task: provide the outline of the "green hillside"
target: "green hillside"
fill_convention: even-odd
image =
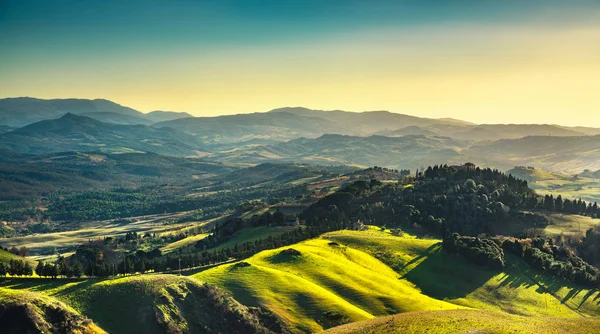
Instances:
[[[31,263],[33,265],[35,265],[35,261],[19,256],[2,249],[0,249],[0,262],[8,264],[12,260],[16,260],[27,261]]]
[[[66,303],[82,314],[92,319],[104,329],[111,333],[172,333],[193,332],[261,333],[282,332],[276,321],[262,310],[249,308],[240,304],[213,286],[205,285],[189,278],[172,275],[143,275],[100,281],[89,280],[68,283],[59,281],[38,280],[12,280],[2,283],[3,287],[16,290],[1,289],[4,291],[37,291],[56,298]],[[268,325],[272,330],[266,329]]]
[[[54,298],[45,295],[41,293],[26,291],[0,288],[0,327],[3,333],[73,333],[87,334],[105,333],[102,329],[70,307]]]
[[[439,239],[417,239],[409,236],[397,237],[379,232],[340,231],[331,233],[324,236],[341,244],[370,253],[390,266],[405,279],[415,284],[425,295],[467,307],[500,311],[526,316],[577,317],[583,315],[600,315],[599,303],[600,293],[597,289],[586,289],[565,280],[541,274],[510,254],[506,254],[506,267],[501,270],[491,270],[479,268],[460,258],[442,251]]]
[[[28,125],[8,133],[0,135],[0,148],[26,153],[39,154],[72,151],[95,151],[129,153],[134,152],[151,152],[174,156],[186,156],[193,155],[202,150],[201,145],[195,137],[182,133],[170,128],[158,128],[142,125],[123,125],[103,122],[87,117],[68,113],[58,119],[44,120]]]
[[[577,199],[594,202],[600,201],[600,182],[594,173],[588,171],[580,174],[574,175],[559,173],[554,173],[539,169],[521,167],[517,167],[507,171],[507,173],[523,180],[528,181],[528,185],[537,192],[542,195],[552,195],[556,196],[560,195],[564,198]]]
[[[384,315],[410,311],[451,309],[461,307],[423,295],[413,284],[399,278],[398,274],[370,255],[349,247],[337,246],[324,239],[314,239],[287,247],[262,252],[242,262],[217,267],[194,275],[196,279],[214,284],[231,292],[236,299],[247,305],[260,305],[274,312],[298,331],[315,331],[330,327],[338,321],[356,321]]]
[[[451,333],[528,333],[533,334],[558,333],[596,333],[600,331],[600,319],[594,318],[582,318],[572,319],[539,317],[541,318],[522,317],[500,312],[473,310],[453,310],[449,311],[435,311],[413,312],[377,318],[372,320],[363,321],[334,328],[323,333],[334,334],[351,333],[355,334],[364,333],[379,333],[383,334],[400,333],[434,333],[438,334]]]
[[[472,308],[532,317],[580,318],[586,315],[599,315],[598,304],[600,293],[596,290],[587,290],[566,281],[539,274],[517,258],[507,255],[507,266],[502,270],[480,269],[457,257],[441,251],[440,240],[430,239],[418,239],[409,235],[400,237],[377,231],[340,231],[327,234],[320,238],[281,248],[262,252],[242,262],[220,266],[195,274],[194,278],[214,284],[231,292],[236,299],[247,305],[259,305],[271,310],[297,331],[316,331],[344,322],[352,322],[395,313],[466,308]]]

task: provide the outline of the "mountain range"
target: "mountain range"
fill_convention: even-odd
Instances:
[[[83,115],[102,121],[110,122],[120,124],[151,124],[156,122],[170,120],[183,117],[190,117],[190,114],[177,112],[156,111],[145,114],[132,108],[126,107],[105,99],[52,99],[48,100],[26,97],[20,97],[18,98],[10,98],[0,99],[0,124],[13,127],[20,127],[43,120],[54,119],[62,116],[67,113]]]
[[[585,169],[600,170],[600,129],[542,124],[477,124],[449,118],[441,119],[423,118],[384,111],[357,112],[313,110],[299,107],[274,109],[269,112],[208,117],[194,117],[187,113],[164,111],[157,111],[146,114],[107,100],[10,98],[0,100],[0,149],[33,154],[45,154],[70,151],[131,152],[150,152],[168,156],[203,157],[219,162],[248,165],[270,162],[296,162],[341,165],[371,166],[375,165],[408,169],[439,163],[459,163],[467,161],[505,170],[517,165],[531,165],[554,171],[580,173]]]
[[[0,148],[13,150],[19,152],[37,154],[68,151],[91,151],[148,152],[184,156],[198,154],[200,146],[195,137],[189,135],[170,128],[157,128],[144,125],[125,125],[102,122],[88,117],[68,113],[57,119],[46,120],[27,125],[21,128],[0,135]]]

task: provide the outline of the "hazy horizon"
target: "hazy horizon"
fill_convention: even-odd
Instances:
[[[284,106],[303,106],[311,109],[356,111],[381,110],[427,118],[453,118],[480,124],[552,124],[600,127],[598,89],[600,74],[600,6],[597,1],[489,2],[463,0],[454,2],[434,1],[427,4],[411,1],[349,1],[341,3],[310,1],[280,3],[276,1],[234,1],[215,3],[183,2],[130,2],[123,4],[104,2],[80,2],[7,1],[0,3],[0,45],[5,52],[0,57],[4,65],[0,83],[0,97],[29,96],[40,98],[104,98],[144,112],[155,110],[185,111],[196,116],[213,116],[266,111]]]

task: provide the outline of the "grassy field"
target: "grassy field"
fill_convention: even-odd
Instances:
[[[473,310],[452,310],[450,311],[435,311],[413,312],[378,318],[337,327],[324,332],[330,334],[357,333],[379,333],[383,334],[400,333],[434,333],[438,334],[455,333],[528,333],[532,334],[593,333],[600,333],[600,318],[581,318],[573,319],[540,317],[536,318],[516,316],[500,312]]]
[[[74,247],[87,242],[91,239],[120,236],[124,235],[128,232],[147,233],[177,233],[191,227],[201,226],[208,222],[189,222],[172,224],[165,221],[168,219],[176,217],[172,215],[154,216],[139,220],[135,222],[125,224],[108,221],[90,222],[85,224],[83,228],[71,231],[42,234],[37,234],[20,237],[0,239],[0,243],[3,247],[22,246],[28,246],[32,255],[39,255],[43,253],[54,253],[55,250],[61,253],[68,252]]]
[[[594,202],[600,202],[600,180],[592,177],[587,177],[577,176],[559,173],[554,173],[538,169],[533,170],[513,169],[507,172],[521,179],[528,181],[529,186],[541,195],[551,194],[555,197],[561,194],[563,198],[578,199]]]
[[[506,254],[507,266],[499,271],[480,269],[455,256],[442,252],[439,239],[418,239],[392,236],[371,230],[366,234],[356,231],[345,231],[333,232],[324,236],[350,247],[362,250],[376,257],[386,263],[405,279],[415,284],[426,295],[462,306],[505,312],[525,316],[578,317],[582,314],[593,315],[600,315],[600,291],[593,289],[584,289],[567,281],[550,276],[542,275],[514,256]]]
[[[33,265],[36,265],[35,261],[31,259],[22,257],[11,253],[7,251],[0,249],[0,262],[6,263],[6,264],[10,263],[11,260],[25,260],[29,262]]]
[[[93,334],[106,332],[81,315],[74,309],[62,302],[54,298],[41,293],[22,290],[16,290],[4,288],[0,288],[0,298],[2,311],[0,315],[0,328],[8,333],[29,332],[38,332],[42,333],[61,332]],[[28,316],[30,321],[25,321]]]
[[[234,316],[256,320],[245,306],[261,306],[271,311],[295,332],[316,332],[346,323],[375,319],[369,322],[336,328],[334,332],[404,333],[417,332],[424,328],[436,333],[473,331],[490,333],[525,332],[559,333],[561,328],[570,333],[596,332],[600,323],[595,317],[600,316],[600,291],[593,289],[585,289],[564,280],[541,274],[510,254],[506,254],[506,267],[501,270],[488,270],[476,267],[460,258],[442,251],[439,239],[421,239],[411,235],[394,236],[387,230],[370,228],[364,231],[338,231],[286,247],[261,252],[247,259],[190,273],[191,277],[149,274],[105,280],[69,281],[39,279],[10,279],[0,282],[0,288],[40,293],[63,302],[111,333],[143,332],[148,333],[183,330],[194,331],[216,319],[225,319],[211,305],[217,305],[224,300]],[[261,238],[274,233],[282,233],[287,228],[275,227],[246,228],[228,244]],[[216,301],[204,283],[210,283],[230,293],[235,300],[221,295]],[[211,328],[226,328],[224,324],[211,322]]]
[[[200,233],[202,234],[193,235],[169,244],[161,248],[162,253],[164,254],[169,253],[179,248],[190,246],[194,244],[198,241],[203,239],[210,235],[211,234],[204,234]]]
[[[103,280],[87,280],[70,282],[42,279],[16,280],[7,280],[0,283],[0,292],[5,291],[21,295],[34,294],[60,301],[71,306],[75,310],[91,319],[109,333],[142,333],[225,332],[238,325],[242,332],[248,331],[253,326],[258,326],[259,320],[248,309],[217,289],[186,277],[171,275],[142,275]]]
[[[218,250],[229,247],[245,242],[249,242],[257,240],[266,238],[270,236],[274,236],[282,234],[291,231],[298,227],[280,226],[271,227],[267,226],[261,226],[257,227],[251,227],[243,228],[237,232],[235,234],[230,240],[221,244],[214,248]]]
[[[460,306],[434,299],[424,295],[408,281],[399,279],[399,275],[384,264],[368,254],[349,247],[338,246],[325,239],[316,239],[277,249],[264,251],[244,261],[247,265],[236,263],[217,267],[194,275],[196,279],[214,284],[231,292],[236,299],[247,305],[260,305],[274,312],[296,330],[313,332],[332,326],[331,320],[326,316],[326,312],[334,312],[347,321],[356,321],[394,313],[421,310],[438,310],[460,308]],[[291,248],[300,253],[289,252],[285,252]]]
[[[600,224],[600,219],[594,219],[590,217],[577,215],[566,215],[558,213],[542,213],[549,218],[551,224],[545,228],[544,227],[543,233],[548,236],[567,235],[585,235],[587,230],[599,224]]]

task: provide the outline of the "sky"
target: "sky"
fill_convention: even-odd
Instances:
[[[185,111],[197,116],[258,112],[286,106],[302,106],[314,109],[360,111],[381,110],[433,118],[451,117],[479,123],[545,123],[600,127],[600,1],[516,0],[433,0],[426,1],[328,0],[154,1],[61,1],[0,0],[0,97],[28,96],[42,98],[105,98],[141,111],[164,110]]]

